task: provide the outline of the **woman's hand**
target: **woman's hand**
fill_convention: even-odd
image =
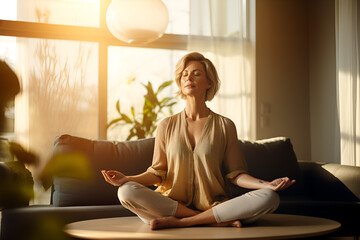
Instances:
[[[256,178],[252,176],[247,173],[241,173],[231,181],[237,186],[249,189],[259,189],[266,188],[271,189],[275,191],[278,191],[283,190],[289,187],[294,183],[295,183],[295,180],[291,180],[287,177],[279,178],[269,182]]]
[[[123,173],[116,171],[111,170],[109,171],[102,170],[101,172],[107,182],[115,186],[120,186],[127,182],[128,182],[128,178]]]
[[[296,180],[291,180],[287,177],[282,177],[284,178],[279,178],[267,183],[267,188],[269,188],[275,191],[278,191],[283,190],[289,187],[296,182],[294,181]]]

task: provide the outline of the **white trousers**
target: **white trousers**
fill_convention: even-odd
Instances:
[[[212,208],[217,223],[226,222],[234,220],[239,220],[244,224],[249,224],[255,221],[265,214],[273,213],[277,208],[279,204],[279,197],[277,193],[269,189],[258,189],[219,204]],[[151,219],[168,216],[174,216],[177,210],[178,202],[172,199],[154,191],[142,185],[135,182],[128,182],[119,187],[118,192],[118,197],[122,205],[134,213],[143,221],[148,224]]]

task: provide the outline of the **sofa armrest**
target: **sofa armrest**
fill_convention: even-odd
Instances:
[[[317,200],[338,201],[351,201],[360,202],[360,167],[350,166],[338,164],[307,161],[298,161],[303,175],[305,189],[309,197]]]

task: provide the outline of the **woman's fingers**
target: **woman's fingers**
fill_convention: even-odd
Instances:
[[[291,180],[290,182],[289,180],[287,187],[289,187],[295,183],[297,181],[295,180]]]
[[[296,180],[291,180],[287,177],[283,178],[281,178],[281,181],[276,188],[276,191],[282,190],[287,188],[289,187],[293,184],[294,184]]]
[[[112,170],[111,170],[105,171],[107,173],[105,174],[111,175],[115,175],[120,172]]]
[[[107,182],[113,185],[116,185],[116,182],[113,180],[116,180],[115,176],[116,177],[115,173],[114,175],[113,172],[106,171],[102,171],[102,173],[104,177]]]
[[[275,190],[278,191],[284,189],[284,187],[286,184],[286,180],[282,179],[281,179],[280,183],[276,186]]]
[[[106,172],[107,171],[101,171],[103,176],[108,183],[112,183],[111,179],[110,178]]]
[[[109,171],[102,170],[101,172],[107,182],[115,186],[120,186],[126,182],[127,182],[127,177],[123,174],[120,172],[111,170]]]

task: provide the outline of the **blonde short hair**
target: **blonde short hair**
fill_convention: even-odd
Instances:
[[[177,95],[183,97],[181,98],[185,98],[185,95],[182,93],[181,88],[181,81],[182,73],[185,68],[186,64],[190,61],[197,61],[201,62],[204,67],[207,79],[210,83],[211,87],[207,90],[206,95],[206,101],[211,101],[214,97],[218,91],[220,86],[220,80],[217,73],[216,69],[214,65],[210,60],[206,58],[200,53],[196,52],[192,52],[192,53],[187,54],[180,59],[176,65],[175,74],[175,81],[177,84],[179,88]]]

